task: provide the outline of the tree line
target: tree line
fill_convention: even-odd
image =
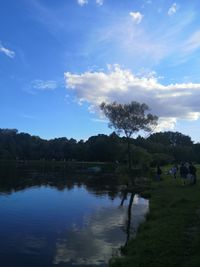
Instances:
[[[33,136],[26,133],[21,133],[14,129],[0,129],[0,159],[3,160],[60,160],[70,161],[113,162],[119,162],[124,163],[128,162],[127,149],[127,141],[125,137],[121,137],[114,132],[109,135],[101,134],[95,136],[91,136],[88,140],[82,140],[78,141],[72,138],[68,139],[65,137],[48,140],[43,139],[37,136]],[[189,136],[176,132],[168,131],[166,132],[153,133],[147,138],[139,136],[136,138],[130,138],[130,148],[132,156],[132,165],[148,165],[165,164],[184,161],[191,161],[200,163],[200,143],[194,143]]]

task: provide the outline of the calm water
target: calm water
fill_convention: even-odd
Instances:
[[[65,170],[47,169],[43,167],[17,166],[0,167],[0,266],[4,267],[61,266],[97,266],[101,267],[106,266],[109,259],[118,252],[119,247],[125,244],[130,235],[134,233],[137,228],[139,223],[144,220],[144,215],[148,210],[148,201],[136,196],[130,195],[124,196],[116,190],[110,190],[114,186],[106,182],[99,183],[96,177],[75,175],[69,175]]]

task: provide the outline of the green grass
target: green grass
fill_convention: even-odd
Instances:
[[[115,267],[177,267],[200,267],[200,166],[198,166],[197,185],[189,185],[183,186],[180,178],[174,180],[171,176],[163,175],[163,180],[160,182],[152,182],[150,193],[151,193],[150,206],[150,213],[148,214],[146,222],[141,226],[135,239],[130,241],[125,251],[125,255],[120,258],[115,259],[113,258],[110,262],[110,266]]]

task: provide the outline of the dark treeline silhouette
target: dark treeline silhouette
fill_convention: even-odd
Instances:
[[[42,139],[36,136],[32,136],[26,133],[20,133],[15,129],[0,129],[0,159],[37,160],[64,160],[69,161],[73,160],[77,161],[108,162],[127,162],[127,147],[125,137],[120,137],[114,132],[109,135],[100,134],[92,137],[85,141],[81,140],[77,141],[74,139],[68,139],[64,137],[47,140]],[[165,164],[174,162],[189,161],[200,163],[200,143],[194,144],[190,137],[177,132],[167,132],[155,133],[146,138],[140,136],[135,139],[131,139],[131,149],[133,164],[149,164],[153,165],[158,164]]]

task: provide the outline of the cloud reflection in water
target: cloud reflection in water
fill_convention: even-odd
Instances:
[[[119,247],[125,244],[126,240],[126,226],[128,218],[127,213],[127,204],[118,208],[100,208],[92,215],[85,217],[85,225],[82,229],[78,229],[74,226],[71,230],[66,232],[65,237],[56,241],[56,253],[53,264],[58,264],[62,262],[71,263],[74,265],[103,265],[107,263],[110,258],[118,252]],[[132,211],[131,231],[135,232],[139,225],[144,219],[145,215],[148,211],[148,200],[145,200],[135,195],[133,200]]]

